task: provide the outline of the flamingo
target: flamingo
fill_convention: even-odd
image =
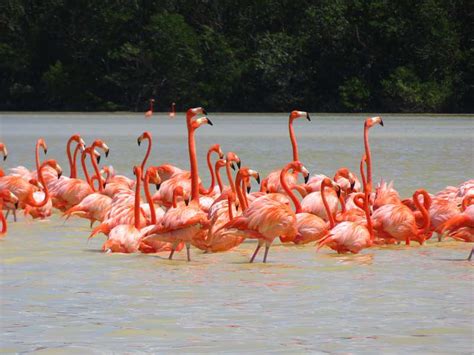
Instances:
[[[7,222],[5,217],[2,211],[4,201],[11,204],[15,204],[15,208],[17,208],[18,203],[18,199],[12,192],[7,189],[3,189],[1,190],[0,191],[0,221],[2,224],[2,228],[0,232],[0,238],[2,238],[6,236],[7,230]]]
[[[413,200],[416,206],[423,216],[424,223],[421,229],[418,228],[414,212],[408,207],[401,203],[384,205],[376,210],[372,216],[374,229],[377,233],[378,238],[382,238],[391,241],[405,241],[408,246],[413,238],[421,245],[431,235],[430,228],[430,217],[427,209],[431,203],[431,199],[428,193],[423,189],[418,189],[413,195]],[[423,203],[420,202],[419,197],[423,195]]]
[[[145,118],[150,119],[153,114],[153,105],[155,101],[154,99],[150,99],[149,102],[150,103],[149,110],[145,112]]]
[[[305,117],[308,121],[312,121],[311,120],[308,112],[295,110],[290,113],[288,125],[289,129],[289,134],[292,147],[293,157],[293,161],[299,161],[299,155],[297,142],[293,126],[293,121],[298,118]],[[261,187],[261,191],[266,192],[272,193],[279,192],[284,192],[280,184],[280,175],[281,169],[271,172],[262,182]],[[290,186],[296,184],[295,174],[288,174],[286,177]]]
[[[176,107],[175,107],[176,105],[174,101],[171,105],[171,110],[170,108],[169,116],[170,118],[174,118],[176,113]]]
[[[2,153],[3,157],[3,161],[5,161],[7,159],[8,155],[8,151],[5,144],[4,143],[0,142],[0,152]],[[1,167],[0,169],[0,177],[3,177],[5,174],[3,169]]]
[[[181,242],[185,242],[187,253],[187,260],[190,261],[190,247],[193,240],[199,234],[204,238],[207,233],[207,229],[209,226],[207,215],[201,210],[199,200],[199,177],[195,143],[195,131],[204,124],[212,125],[212,123],[207,117],[193,118],[199,114],[207,114],[202,107],[189,109],[186,114],[188,134],[188,147],[190,160],[191,176],[191,200],[188,206],[180,206],[176,208],[169,209],[163,217],[161,224],[145,234],[144,241],[152,240],[154,239],[163,241],[173,243],[173,248],[168,259],[172,259],[175,249]]]
[[[468,242],[474,242],[474,205],[472,201],[474,200],[474,195],[466,195],[463,200],[462,205],[462,213],[457,214],[456,216],[452,217],[445,222],[441,231],[442,234],[447,234],[448,236],[457,240]]]
[[[371,117],[366,119],[364,123],[364,140],[365,154],[367,162],[366,164],[367,170],[367,185],[371,191],[372,189],[372,159],[368,136],[370,128],[377,124],[384,126],[383,120],[380,116]]]
[[[339,253],[345,253],[349,252],[355,254],[359,253],[362,249],[367,248],[372,246],[374,239],[374,234],[369,207],[369,189],[367,186],[363,186],[364,190],[364,204],[365,220],[351,221],[345,221],[336,225],[335,227],[330,230],[327,236],[319,240],[317,251],[326,245]]]

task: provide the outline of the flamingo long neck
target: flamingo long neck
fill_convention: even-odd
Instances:
[[[142,172],[140,167],[137,167],[136,172],[136,186],[135,191],[134,212],[134,225],[136,229],[140,229],[140,190],[141,186],[140,185],[142,177]]]
[[[430,205],[431,205],[431,199],[427,192],[423,190],[417,190],[413,196],[413,201],[418,210],[421,212],[423,219],[423,225],[421,229],[420,228],[420,232],[424,234],[428,234],[430,232],[430,228],[431,220],[428,210]],[[420,195],[423,195],[424,200],[422,204],[419,199]]]
[[[294,132],[293,123],[294,120],[290,117],[289,122],[289,134],[292,146],[293,157],[293,161],[297,161],[299,160],[298,147],[296,137]]]
[[[70,137],[67,143],[66,150],[68,160],[70,169],[70,177],[73,178],[74,170],[74,164],[73,159],[71,153],[71,145],[74,140],[74,137]]]
[[[238,199],[240,203],[241,209],[243,212],[247,207],[247,205],[245,199],[243,195],[241,183],[242,183],[242,178],[240,173],[238,173],[236,178],[236,182],[235,186]]]
[[[368,136],[369,130],[369,128],[366,123],[364,126],[364,142],[366,158],[367,170],[367,183],[370,188],[372,185],[372,167],[371,154]]]
[[[365,193],[365,191],[368,186],[367,187],[367,182],[364,169],[364,162],[366,165],[366,155],[364,154],[360,162],[360,172],[361,176],[362,184],[364,191]],[[370,190],[369,193],[371,192]]]
[[[369,232],[370,238],[370,244],[372,244],[374,240],[374,235],[373,226],[370,213],[369,204],[369,192],[366,188],[365,190],[366,190],[364,194],[364,211],[366,216],[367,224],[367,228]]]
[[[103,185],[102,174],[101,176],[100,171],[96,160],[93,153],[93,151],[92,149],[89,153],[91,158],[91,162],[94,169],[96,175],[98,179],[99,185],[99,192],[102,193],[103,193],[104,188]],[[92,186],[93,184],[91,180]]]
[[[45,166],[45,164],[44,164],[39,167],[38,172],[38,178],[44,189],[44,197],[42,201],[41,202],[37,202],[33,197],[34,193],[33,191],[29,197],[29,200],[27,204],[33,207],[41,207],[45,206],[48,201],[49,197],[49,191],[47,185],[44,180],[43,174],[43,170]]]
[[[0,232],[0,235],[3,235],[7,233],[7,222],[4,215],[2,209],[3,211],[3,202],[1,198],[0,200],[0,221],[2,224],[2,228]],[[231,213],[230,211],[229,213]]]
[[[219,167],[217,162],[216,161],[215,169],[215,173],[216,177],[220,192],[222,193],[223,189],[223,184],[222,179],[220,173],[220,165]]]
[[[229,220],[233,220],[233,215],[232,206],[234,198],[234,195],[231,191],[228,196],[228,212]]]
[[[333,227],[334,229],[335,223],[334,217],[329,207],[329,205],[326,198],[326,194],[325,190],[327,186],[328,185],[323,182],[321,185],[321,195],[322,201],[326,211],[326,216],[327,214],[329,221],[331,230]]]
[[[227,159],[226,166],[226,172],[228,179],[230,188],[234,194],[237,193],[236,189],[236,185],[234,182],[232,175],[231,167],[232,161],[228,160]]]
[[[86,180],[88,184],[94,192],[97,191],[95,190],[88,172],[85,160],[86,158],[87,152],[90,151],[90,148],[87,148],[82,152],[81,157],[81,163],[83,170],[84,175]]]
[[[146,199],[150,209],[151,220],[151,224],[155,225],[157,224],[156,213],[154,205],[151,194],[149,189],[149,185],[150,173],[148,170],[145,175],[144,188]]]
[[[145,171],[145,166],[151,152],[152,148],[152,141],[151,136],[147,135],[145,135],[144,138],[146,138],[148,141],[148,145],[146,153],[143,160],[141,164],[141,167],[142,171]]]
[[[199,182],[198,165],[196,153],[195,140],[195,130],[188,124],[188,147],[190,160],[191,180],[191,197],[192,201],[199,203]]]
[[[295,212],[297,213],[301,213],[302,211],[301,203],[300,202],[288,185],[285,177],[289,169],[288,165],[287,167],[283,168],[280,174],[280,183],[282,187],[287,194],[293,202],[295,206]]]
[[[211,181],[210,186],[208,189],[203,191],[202,194],[207,195],[209,195],[214,190],[216,177],[214,171],[211,161],[211,156],[213,152],[213,150],[209,150],[207,154],[207,163],[211,177]]]
[[[341,211],[342,213],[346,212],[346,205],[345,200],[343,196],[343,195],[342,193],[339,197],[339,201],[341,205]]]
[[[247,188],[247,181],[246,179],[242,179],[241,188],[242,194],[245,204],[245,208],[248,208],[248,200],[247,195],[248,197]]]
[[[40,162],[39,157],[39,150],[40,146],[38,142],[36,143],[35,152],[35,160],[36,168],[39,175]]]
[[[72,165],[70,165],[71,172],[70,177],[73,178],[77,178],[77,166],[76,161],[77,163],[77,157],[80,150],[81,149],[81,145],[79,143],[74,150],[73,156],[72,159]]]

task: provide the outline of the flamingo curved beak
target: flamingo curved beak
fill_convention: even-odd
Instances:
[[[141,137],[137,138],[137,143],[139,147],[141,144],[141,139],[140,138]]]
[[[107,149],[105,152],[105,157],[107,158],[109,155],[110,149]]]
[[[310,121],[311,121],[311,119],[309,113],[307,113],[306,116],[307,120]]]
[[[4,155],[3,157],[3,161],[5,161],[7,159],[7,155]]]
[[[155,184],[157,192],[160,188],[161,186],[161,184]]]
[[[207,119],[207,123],[212,126],[213,126],[213,125],[212,121],[208,118]]]
[[[237,165],[240,170],[241,166],[241,161],[239,160],[238,159],[237,164]]]
[[[309,179],[309,175],[308,173],[305,177],[304,175],[304,179],[305,185],[308,181]]]
[[[384,126],[383,120],[381,118],[380,123],[381,124],[379,125]]]
[[[247,189],[247,193],[249,194],[251,190],[251,186],[248,186]]]
[[[257,174],[256,179],[257,182],[260,186],[260,176],[261,175]]]
[[[231,163],[231,167],[235,172],[236,169],[234,163]]]
[[[354,187],[356,182],[354,181],[352,181],[350,185],[351,186],[351,190],[354,190]]]
[[[97,164],[101,163],[100,162],[101,157],[99,154],[96,158]]]

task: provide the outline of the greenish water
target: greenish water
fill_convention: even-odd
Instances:
[[[48,221],[10,223],[9,235],[0,242],[1,274],[0,286],[1,322],[0,352],[56,351],[61,352],[133,352],[138,351],[225,352],[271,351],[314,352],[420,352],[469,353],[473,352],[473,264],[464,260],[472,245],[453,241],[431,242],[424,246],[374,248],[357,255],[339,256],[326,249],[316,254],[314,246],[274,246],[270,252],[268,264],[247,264],[255,244],[246,242],[237,249],[223,254],[206,254],[193,250],[193,262],[185,263],[183,253],[170,263],[165,256],[101,254],[102,238],[87,243],[88,223],[83,220],[70,220],[65,224],[57,213]],[[32,168],[35,138],[43,136],[49,145],[48,157],[57,159],[67,172],[65,142],[70,133],[80,133],[87,142],[102,136],[112,150],[108,160],[120,173],[132,176],[132,165],[140,162],[145,148],[136,146],[136,136],[149,129],[154,137],[152,164],[170,162],[183,167],[188,167],[184,118],[181,114],[173,121],[160,115],[146,122],[141,115],[47,114],[0,114],[0,140],[7,143],[10,154],[5,167],[23,165]],[[383,115],[385,127],[374,127],[371,132],[375,179],[395,180],[396,187],[405,197],[421,186],[433,192],[473,177],[473,120],[469,117],[409,116]],[[201,128],[197,134],[201,176],[208,182],[204,161],[206,148],[217,141],[225,151],[233,149],[242,159],[243,163],[265,174],[291,159],[286,115],[209,114],[215,125]],[[332,175],[338,167],[346,166],[356,172],[363,149],[362,136],[363,116],[313,115],[313,122],[295,121],[295,128],[299,141],[301,159],[311,172]]]

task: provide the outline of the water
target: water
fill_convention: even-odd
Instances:
[[[163,255],[107,255],[99,252],[103,237],[87,243],[88,222],[76,219],[64,223],[57,213],[48,221],[10,223],[9,235],[0,242],[1,272],[1,323],[0,352],[104,352],[145,351],[218,352],[279,351],[306,352],[420,352],[473,353],[473,282],[472,263],[464,261],[472,245],[451,241],[431,242],[424,246],[371,248],[358,255],[339,256],[326,249],[316,254],[313,246],[273,246],[267,264],[247,264],[255,244],[245,242],[237,250],[222,254],[204,254],[192,249],[193,262],[186,263],[182,252],[171,262]],[[7,143],[10,154],[5,167],[23,165],[32,168],[35,139],[41,136],[48,142],[48,157],[57,159],[68,173],[64,150],[67,136],[79,132],[87,142],[102,136],[112,149],[108,161],[121,173],[132,177],[132,165],[141,162],[145,147],[137,147],[136,138],[146,129],[155,136],[151,164],[169,162],[187,168],[186,135],[183,114],[172,121],[161,115],[146,122],[141,115],[43,114],[0,114],[0,140]],[[374,179],[395,180],[395,187],[407,197],[419,186],[434,192],[473,177],[473,117],[406,116],[384,115],[385,127],[376,126],[370,131],[374,165]],[[204,162],[206,148],[217,141],[224,150],[234,150],[241,158],[243,163],[265,174],[292,158],[285,115],[234,115],[210,114],[215,126],[203,126],[196,135],[202,180],[209,181]],[[362,115],[313,115],[313,122],[301,120],[294,122],[302,160],[310,171],[331,175],[338,167],[345,166],[356,172],[362,151]]]

